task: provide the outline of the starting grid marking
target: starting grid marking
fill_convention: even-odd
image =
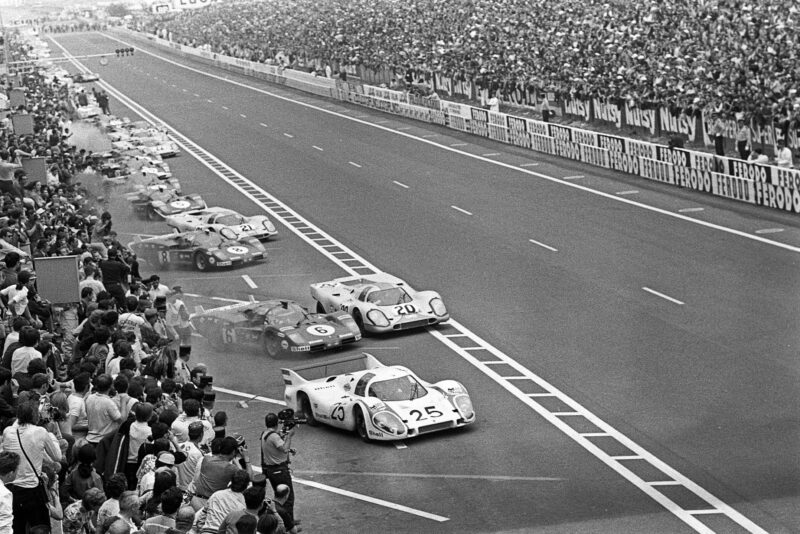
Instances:
[[[431,335],[486,375],[621,476],[661,505],[697,532],[713,534],[714,530],[701,521],[698,516],[723,515],[751,533],[766,534],[764,530],[737,511],[650,453],[561,391],[451,318],[448,325],[457,332],[456,336],[469,338],[471,346],[464,348],[454,343],[450,337],[435,329],[426,329]],[[233,187],[281,222],[292,232],[350,275],[354,276],[378,273],[379,269],[303,218],[293,210],[135,102],[102,80],[98,83],[144,118],[165,128],[180,147],[196,158]],[[672,486],[681,486],[705,502],[706,507],[684,508],[659,490],[666,478]],[[627,466],[624,461],[648,464],[661,473],[656,480],[645,480]],[[609,454],[594,441],[599,433],[607,441],[610,437],[631,453],[623,456]],[[564,419],[572,421],[580,417],[598,429],[590,432],[581,432],[566,423]],[[556,397],[570,411],[549,409],[535,399]],[[540,389],[542,395],[526,393],[521,383]],[[513,370],[513,375],[499,373],[493,368],[499,365],[506,366]],[[89,72],[79,61],[73,59],[73,63],[83,71]],[[481,359],[472,353],[488,353],[492,357]],[[313,231],[301,231],[298,227],[307,227]],[[503,377],[513,376],[513,382]],[[55,43],[68,55],[66,49]]]

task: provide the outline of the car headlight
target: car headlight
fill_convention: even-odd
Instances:
[[[269,232],[273,232],[275,231],[275,227],[270,221],[266,219],[262,221],[262,226]]]
[[[214,264],[217,262],[216,258],[212,256],[210,257],[209,258],[209,263],[213,265]]]
[[[376,427],[377,427],[385,432],[396,435],[403,435],[406,431],[406,427],[397,415],[388,411],[383,411],[376,414],[372,417],[372,420]]]
[[[301,335],[297,333],[291,333],[287,336],[292,342],[298,345],[306,344],[305,340],[302,335]]]
[[[441,298],[435,297],[430,300],[429,304],[432,310],[435,315],[441,317],[446,315],[447,311],[445,306]]]
[[[471,419],[474,415],[474,409],[470,397],[467,395],[463,394],[461,395],[457,395],[453,400],[456,407],[465,419]]]
[[[367,313],[367,318],[373,325],[381,327],[386,327],[390,325],[388,318],[379,310],[372,310]]]

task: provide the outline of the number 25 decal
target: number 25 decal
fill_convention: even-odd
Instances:
[[[443,416],[443,414],[441,411],[437,410],[435,406],[428,406],[424,408],[425,412],[424,415],[422,411],[414,409],[409,412],[410,414],[416,416],[416,421],[420,421],[426,419],[425,414],[429,416],[434,418]]]
[[[409,314],[416,313],[416,307],[411,304],[404,304],[406,305],[396,306],[395,309],[395,313],[399,315],[404,315]]]
[[[343,421],[345,418],[345,411],[343,406],[340,405],[335,407],[334,408],[331,414],[331,418],[332,420],[336,420]]]

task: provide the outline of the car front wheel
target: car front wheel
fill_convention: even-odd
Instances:
[[[209,263],[208,256],[201,252],[195,255],[194,260],[194,265],[198,271],[207,271],[209,268]]]
[[[298,397],[298,404],[299,410],[302,416],[305,417],[309,426],[317,426],[318,423],[314,416],[313,410],[309,399],[305,394],[301,393]]]
[[[369,436],[366,424],[366,420],[362,408],[356,406],[354,415],[356,426],[356,431],[361,439],[365,442],[368,443],[372,441]]]

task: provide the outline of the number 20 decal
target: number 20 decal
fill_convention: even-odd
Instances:
[[[395,313],[398,315],[403,315],[415,313],[417,311],[414,305],[410,304],[404,304],[406,305],[395,306]]]
[[[336,420],[343,421],[345,418],[345,411],[343,406],[339,405],[340,406],[335,406],[332,412],[331,413],[331,418],[332,420]]]
[[[425,414],[421,411],[416,409],[409,412],[411,416],[416,416],[416,421],[420,421],[426,419],[425,415],[427,415],[434,418],[443,416],[443,414],[441,411],[437,410],[435,406],[428,406],[424,408]]]

